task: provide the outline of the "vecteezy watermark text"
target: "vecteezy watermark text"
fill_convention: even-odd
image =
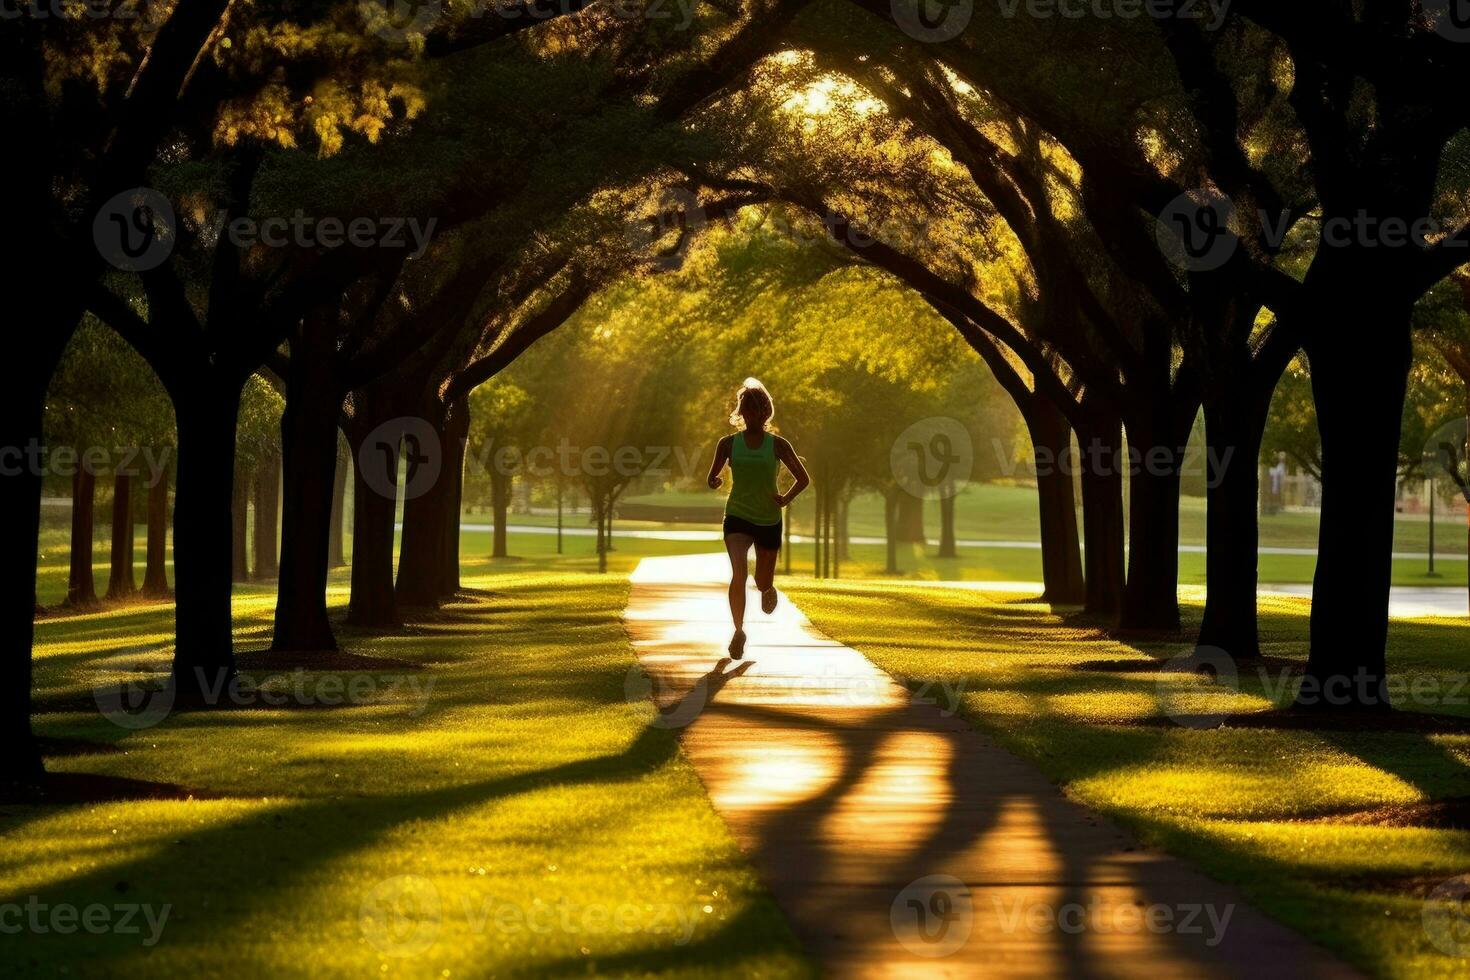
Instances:
[[[41,476],[73,476],[81,470],[95,476],[108,474],[132,477],[143,477],[145,487],[152,488],[158,484],[167,468],[173,451],[171,447],[93,446],[82,449],[71,446],[49,446],[33,438],[25,447],[13,446],[0,447],[0,478],[26,474]]]
[[[458,916],[463,928],[475,935],[494,933],[508,937],[559,935],[584,936],[645,934],[670,938],[674,946],[686,946],[693,938],[701,920],[715,913],[714,894],[708,903],[585,903],[562,896],[549,900],[537,897],[508,900],[489,894],[463,893],[454,904],[444,903],[437,887],[429,879],[416,875],[401,875],[378,882],[364,896],[359,909],[359,927],[364,938],[383,955],[405,958],[421,955],[435,946],[449,917]],[[484,869],[471,869],[471,873],[484,874]]]
[[[406,250],[413,259],[426,252],[439,219],[410,216],[311,216],[299,208],[290,215],[232,216],[225,210],[217,210],[200,231],[211,244],[226,240],[242,250],[258,247],[336,250],[341,248]],[[171,256],[179,242],[179,221],[169,198],[153,188],[137,187],[118,193],[100,207],[93,221],[93,239],[99,254],[112,266],[126,272],[145,272],[160,266]]]
[[[155,905],[148,903],[81,904],[43,902],[38,895],[31,895],[23,902],[0,903],[0,934],[71,935],[79,932],[94,935],[124,935],[141,936],[140,945],[151,948],[159,942],[172,908],[171,904]]]
[[[245,708],[340,707],[382,703],[407,704],[409,717],[418,717],[427,709],[435,684],[435,677],[412,674],[340,673],[315,673],[300,669],[270,674],[257,679],[248,674],[231,674],[222,670],[211,673],[202,668],[193,669],[194,688],[203,706]],[[103,678],[93,685],[94,700],[101,715],[120,727],[135,730],[156,726],[170,715],[178,703],[178,686],[176,678],[152,678],[140,669],[138,677],[125,679]]]
[[[1230,198],[1208,187],[1189,190],[1175,198],[1157,214],[1156,241],[1166,258],[1179,267],[1192,272],[1218,270],[1227,264],[1239,249],[1244,220],[1253,216],[1259,239],[1271,250],[1280,249],[1300,217],[1287,212],[1273,214],[1264,208],[1242,214]],[[1454,237],[1454,229],[1432,216],[1375,215],[1361,208],[1354,213],[1302,218],[1318,224],[1320,245],[1327,248],[1396,249],[1410,247],[1425,249],[1437,246],[1470,250],[1470,240]]]

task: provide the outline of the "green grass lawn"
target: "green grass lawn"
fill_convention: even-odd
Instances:
[[[1376,975],[1410,978],[1467,975],[1467,962],[1439,954],[1426,938],[1422,916],[1426,893],[1470,867],[1470,831],[1397,825],[1434,822],[1423,808],[1433,800],[1462,805],[1470,793],[1470,735],[1375,732],[1361,727],[1324,731],[1231,727],[1200,731],[1174,724],[1169,712],[1262,711],[1289,700],[1291,688],[1244,673],[1238,694],[1200,686],[1191,675],[1118,668],[1166,659],[1187,649],[1182,643],[1124,643],[1011,596],[884,582],[814,582],[790,578],[782,586],[823,631],[860,650],[894,675],[961,686],[963,715],[1059,782],[1072,798],[1116,817],[1151,842],[1189,859],[1218,879],[1237,883],[1259,907]],[[1465,668],[1470,626],[1431,620],[1393,623],[1389,652],[1401,707],[1470,717]],[[1284,598],[1264,600],[1262,624],[1267,653],[1297,659],[1305,657],[1307,603]],[[1186,615],[1197,626],[1198,606],[1189,606]]]
[[[937,501],[929,500],[926,505],[926,530],[932,539],[926,547],[904,545],[900,555],[900,574],[912,578],[969,581],[1040,581],[1040,555],[1036,550],[963,547],[957,560],[933,558],[938,522]],[[978,484],[965,488],[956,504],[956,529],[959,539],[982,541],[1038,541],[1035,490],[1024,487]],[[66,594],[69,531],[54,512],[43,529],[38,565],[38,601],[49,607],[62,601]],[[1318,523],[1315,514],[1285,513],[1261,517],[1262,546],[1315,548]],[[1470,564],[1462,559],[1437,562],[1437,576],[1429,576],[1425,560],[1397,559],[1394,563],[1395,586],[1466,586]],[[623,520],[615,525],[615,549],[629,556],[710,550],[709,543],[651,542],[617,537],[618,530],[692,530],[699,525]],[[1264,554],[1259,562],[1261,583],[1296,584],[1312,582],[1314,556]],[[866,493],[853,499],[849,533],[858,536],[882,536],[881,500]],[[887,577],[882,545],[855,545],[842,574],[856,578]],[[1204,544],[1204,499],[1184,496],[1181,503],[1181,543]],[[1395,550],[1421,553],[1427,546],[1427,522],[1401,515],[1396,522]],[[1435,547],[1438,554],[1463,556],[1467,545],[1461,522],[1443,514]],[[633,501],[673,506],[720,503],[716,493],[679,492],[628,498]],[[94,542],[94,576],[99,596],[106,591],[109,529],[99,523]],[[512,553],[533,556],[554,553],[554,538],[537,534],[510,535]],[[1181,553],[1180,582],[1189,585],[1204,584],[1204,554]],[[490,551],[489,532],[465,531],[462,538],[467,555]],[[563,543],[568,556],[592,555],[593,540],[583,535],[566,535]],[[811,526],[810,494],[794,505],[794,531],[802,534]],[[554,514],[511,514],[512,524],[554,526]],[[797,545],[793,555],[793,570],[811,569],[811,545]],[[461,515],[465,524],[489,525],[493,517],[481,509]],[[145,542],[141,526],[136,540],[137,578],[141,581]],[[588,527],[586,514],[566,514],[565,527]],[[609,568],[626,567],[615,555]]]
[[[38,732],[75,750],[47,760],[54,771],[145,781],[193,798],[0,809],[1,901],[171,907],[155,946],[142,935],[0,935],[9,972],[127,975],[178,969],[203,974],[300,970],[316,962],[332,973],[457,974],[807,975],[812,971],[666,731],[650,725],[620,617],[628,573],[643,556],[710,551],[710,543],[616,538],[607,575],[597,575],[592,538],[567,538],[558,556],[553,535],[512,534],[510,559],[490,559],[490,535],[466,531],[462,548],[465,587],[481,591],[393,637],[343,632],[344,648],[377,659],[351,670],[255,671],[250,676],[317,695],[355,679],[370,691],[359,706],[181,714],[139,732],[124,731],[85,708],[96,680],[164,669],[171,640],[171,605],[139,603],[38,622]],[[897,675],[964,683],[964,713],[1066,786],[1067,792],[1245,890],[1261,907],[1376,973],[1414,978],[1450,972],[1422,937],[1422,895],[1470,865],[1470,833],[1377,825],[1375,815],[1470,794],[1470,736],[1276,730],[1198,731],[1154,723],[1162,709],[1154,674],[1074,669],[1080,662],[1164,658],[1179,646],[1120,643],[1010,597],[884,581],[811,582],[796,576],[782,585],[819,625]],[[1450,686],[1461,673],[1470,626],[1395,622],[1391,658],[1400,675]],[[905,552],[904,566],[925,577],[1039,578],[1034,551],[984,548],[947,563]],[[274,591],[267,583],[237,588],[237,643],[243,652],[265,648]],[[1305,643],[1305,602],[1264,600],[1268,652],[1299,657]],[[882,547],[857,546],[847,572],[881,573]],[[1247,677],[1234,708],[1269,707],[1265,686]],[[346,598],[345,574],[334,573],[330,602],[339,615]],[[64,589],[64,550],[41,575]],[[1173,703],[1203,695],[1180,679]],[[1470,716],[1462,703],[1426,707]],[[799,574],[810,549],[793,554]]]
[[[1035,488],[995,484],[970,484],[956,499],[956,535],[963,540],[1040,540]],[[1315,513],[1284,512],[1260,517],[1260,542],[1261,546],[1315,548],[1319,523]],[[850,504],[849,533],[861,536],[881,536],[884,531],[882,500],[875,494],[858,494]],[[1441,510],[1437,524],[1436,552],[1465,555],[1467,545],[1464,510]],[[1205,544],[1205,498],[1192,496],[1181,497],[1180,543],[1199,545]],[[1421,516],[1398,515],[1396,519],[1395,551],[1422,553],[1428,546],[1428,522]],[[683,492],[627,498],[631,502],[677,506],[688,504],[720,504],[721,496],[714,492]],[[811,526],[812,498],[808,495],[793,505],[797,531]],[[937,500],[925,501],[925,529],[932,538],[937,535],[939,524]],[[530,519],[517,514],[516,523],[530,523]],[[555,520],[537,515],[536,521]]]
[[[166,799],[0,807],[0,905],[141,906],[163,919],[159,942],[142,915],[140,934],[64,935],[54,931],[0,935],[0,960],[7,975],[140,976],[324,975],[491,976],[807,976],[813,972],[666,729],[654,726],[620,619],[628,591],[624,575],[586,575],[584,558],[494,561],[468,554],[464,584],[478,593],[389,637],[342,631],[344,649],[377,659],[348,670],[266,668],[249,674],[292,701],[338,701],[357,684],[352,705],[176,714],[154,727],[128,732],[88,709],[94,682],[164,669],[171,640],[172,606],[139,604],[39,621],[35,662],[40,736],[77,741],[47,762],[54,771],[160,783]],[[266,647],[275,594],[263,585],[236,590],[237,646],[244,652]],[[331,602],[339,614],[347,596],[341,573],[333,576]],[[613,566],[630,568],[634,556],[619,551]]]

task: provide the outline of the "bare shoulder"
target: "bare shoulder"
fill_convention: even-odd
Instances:
[[[789,440],[779,435],[775,435],[775,448],[777,452],[789,456],[795,456],[795,452],[794,447]]]
[[[717,451],[728,452],[733,444],[735,434],[731,433],[720,438],[717,444]]]

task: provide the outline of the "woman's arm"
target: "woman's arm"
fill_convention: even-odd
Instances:
[[[775,446],[777,458],[784,464],[796,480],[786,493],[775,495],[779,506],[785,507],[810,485],[810,478],[802,462],[789,442],[785,438],[777,437]]]
[[[731,451],[732,437],[728,436],[723,438],[718,442],[707,480],[708,486],[712,489],[717,489],[723,484],[720,474],[730,457]]]

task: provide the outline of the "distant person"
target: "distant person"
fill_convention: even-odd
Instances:
[[[734,630],[728,649],[732,659],[742,659],[746,640],[743,624],[749,549],[754,546],[756,554],[755,578],[763,612],[769,615],[778,605],[773,579],[782,539],[782,510],[811,484],[809,476],[791,444],[773,432],[774,404],[770,394],[760,381],[749,377],[737,391],[729,422],[740,431],[719,440],[708,477],[709,488],[718,489],[723,483],[720,473],[728,462],[733,482],[726,504],[722,530],[732,569],[729,598]],[[796,481],[784,495],[777,490],[779,467],[783,463]]]

